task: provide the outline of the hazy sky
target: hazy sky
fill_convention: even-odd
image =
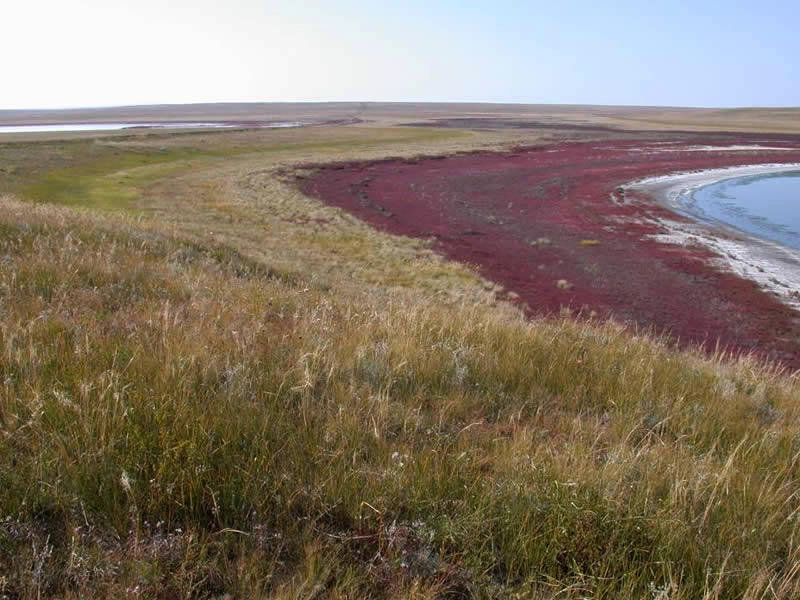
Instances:
[[[779,2],[689,1],[441,0],[284,0],[2,0],[0,40],[0,108],[18,108],[227,101],[310,101],[339,100],[412,101],[465,101],[713,106],[800,106],[800,13],[795,0]]]

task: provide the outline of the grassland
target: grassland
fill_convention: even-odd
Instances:
[[[281,173],[318,160],[441,153],[540,141],[530,133],[437,131],[372,126],[285,131],[123,136],[0,145],[0,487],[0,596],[11,598],[61,597],[406,598],[474,597],[710,599],[715,598],[796,598],[800,592],[798,465],[800,434],[797,379],[754,361],[676,351],[661,339],[608,322],[580,322],[567,318],[530,321],[496,298],[496,288],[466,267],[445,262],[424,241],[379,234],[345,213],[305,197],[281,178]]]

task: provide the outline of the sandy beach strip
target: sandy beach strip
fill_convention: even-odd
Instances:
[[[753,236],[724,222],[698,216],[685,208],[681,200],[699,188],[729,179],[754,175],[795,171],[800,169],[800,163],[772,163],[774,164],[751,165],[677,173],[636,180],[625,186],[629,190],[647,195],[659,204],[678,214],[690,218],[693,222],[661,220],[667,232],[651,236],[661,242],[687,246],[699,244],[709,249],[718,257],[715,261],[718,266],[755,282],[764,289],[780,298],[785,303],[800,311],[800,251]]]

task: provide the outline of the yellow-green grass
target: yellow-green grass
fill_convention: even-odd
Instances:
[[[8,195],[0,199],[0,591],[11,597],[352,597],[793,598],[798,595],[798,382],[750,359],[734,361],[674,350],[660,339],[613,324],[556,319],[527,321],[513,307],[495,302],[487,283],[466,268],[441,261],[423,242],[383,235],[298,193],[278,178],[278,167],[315,157],[305,148],[272,160],[257,152],[156,164],[153,178],[137,180],[139,214],[34,203]],[[341,151],[345,156],[368,157],[398,149],[388,143]],[[109,171],[85,176],[92,189]]]
[[[130,143],[130,136],[119,136],[117,145],[105,152],[96,148],[97,142],[90,141],[66,143],[73,150],[66,166],[48,169],[44,174],[19,188],[23,195],[32,200],[104,209],[134,210],[145,186],[179,171],[185,171],[213,161],[248,154],[262,155],[311,152],[319,156],[341,152],[343,146],[350,150],[378,145],[453,139],[463,135],[459,132],[418,129],[372,129],[369,136],[346,135],[338,139],[305,139],[274,142],[248,139],[245,131],[238,142],[231,136],[223,138],[228,144],[213,144],[213,149],[208,149],[208,140],[215,141],[214,133],[205,133],[202,138],[195,140],[200,134],[191,133],[169,137],[157,134],[142,139],[147,143]],[[160,141],[171,145],[155,146]]]

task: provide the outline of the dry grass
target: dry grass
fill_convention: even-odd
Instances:
[[[290,189],[275,174],[286,165],[331,154],[370,157],[398,148],[393,140],[373,141],[361,130],[351,134],[364,145],[276,150],[249,139],[250,150],[191,157],[134,180],[124,211],[116,211],[113,188],[104,189],[104,210],[32,204],[6,194],[0,204],[0,462],[0,594],[10,598],[148,597],[337,598],[369,597],[700,598],[796,598],[799,592],[798,488],[798,382],[746,358],[735,362],[672,350],[661,341],[610,323],[523,319],[512,307],[495,303],[486,283],[466,268],[443,262],[420,241],[385,236]],[[465,144],[467,139],[407,140],[402,153]]]

